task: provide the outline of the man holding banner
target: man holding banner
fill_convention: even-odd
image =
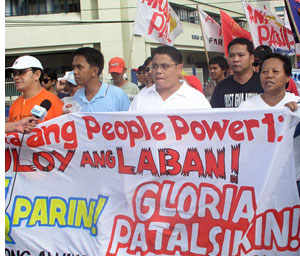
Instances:
[[[228,77],[219,83],[215,89],[211,99],[211,103],[212,107],[216,108],[229,107],[238,107],[241,102],[253,96],[263,92],[260,82],[258,73],[254,72],[252,65],[254,61],[254,48],[253,44],[250,40],[243,38],[235,38],[230,42],[228,46],[228,50],[229,54],[228,63],[233,72],[233,76]]]
[[[72,64],[76,83],[81,85],[85,87],[77,91],[73,97],[73,100],[79,103],[82,112],[102,112],[123,111],[127,111],[129,107],[130,102],[128,97],[124,91],[116,86],[110,85],[99,80],[99,76],[102,72],[104,64],[104,58],[101,52],[93,48],[87,47],[77,49],[74,53],[74,55]]]
[[[188,109],[211,108],[210,104],[202,93],[188,85],[185,81],[180,80],[182,69],[183,68],[181,52],[172,46],[159,46],[154,51],[152,55],[153,62],[151,67],[154,85],[143,90],[136,96],[130,106],[130,111],[149,111],[158,110],[181,109]]]

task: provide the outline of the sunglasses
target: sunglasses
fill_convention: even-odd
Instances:
[[[147,72],[151,71],[150,70],[150,69],[151,68],[148,67],[144,68],[144,73]]]
[[[27,69],[15,70],[11,73],[11,77],[14,78],[16,76],[22,76],[29,71],[33,71],[32,70],[31,68]]]
[[[51,79],[45,78],[40,81],[43,82],[46,84],[50,81],[53,79]]]

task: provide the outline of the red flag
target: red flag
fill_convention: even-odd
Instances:
[[[252,41],[251,34],[251,33],[241,27],[227,14],[224,11],[220,10],[221,22],[222,31],[224,43],[225,52],[225,56],[228,57],[228,52],[227,47],[231,40],[238,37],[246,38]]]

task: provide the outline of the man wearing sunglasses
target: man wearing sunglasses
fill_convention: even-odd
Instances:
[[[146,87],[151,87],[154,83],[153,81],[151,68],[152,64],[152,57],[148,57],[144,62],[143,66],[144,68],[143,67],[143,72],[145,80],[145,83]]]
[[[144,89],[136,96],[130,106],[130,111],[145,111],[162,110],[185,109],[190,109],[211,108],[210,104],[201,92],[188,85],[185,81],[181,80],[181,73],[183,68],[181,52],[175,48],[170,46],[158,46],[152,54],[152,66],[151,64],[152,76],[154,81],[154,85]]]
[[[32,56],[22,56],[17,59],[11,67],[6,68],[7,71],[11,72],[17,90],[23,94],[14,101],[10,108],[9,113],[9,122],[15,122],[32,115],[31,112],[35,105],[39,105],[45,100],[50,101],[51,105],[44,120],[45,121],[51,119],[60,115],[63,113],[62,110],[63,103],[58,97],[41,87],[40,81],[40,77],[42,73],[43,69],[42,65],[38,59]]]

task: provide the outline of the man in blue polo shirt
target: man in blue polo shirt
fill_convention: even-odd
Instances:
[[[103,70],[104,62],[104,58],[101,52],[93,48],[87,47],[77,49],[74,53],[72,65],[76,82],[84,87],[76,92],[73,98],[73,100],[79,103],[81,107],[81,112],[102,112],[125,111],[129,109],[130,102],[128,97],[125,92],[121,89],[112,85],[100,81],[99,76]]]

